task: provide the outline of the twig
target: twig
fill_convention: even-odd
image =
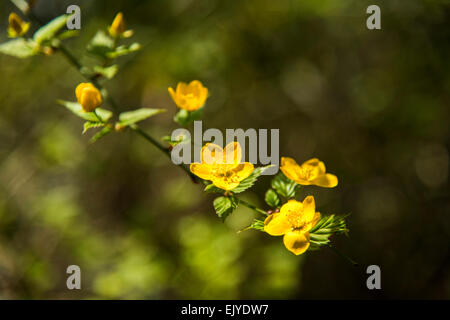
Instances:
[[[355,267],[358,267],[359,265],[359,264],[341,252],[333,246],[329,244],[326,246],[329,247],[333,252],[342,257]]]

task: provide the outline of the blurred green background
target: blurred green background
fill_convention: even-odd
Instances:
[[[211,203],[215,196],[205,194],[162,154],[132,132],[113,134],[90,146],[87,135],[82,135],[82,121],[57,104],[56,99],[74,100],[74,87],[84,79],[58,54],[22,60],[0,55],[0,298],[55,299],[102,298],[146,299],[337,298],[385,299],[394,298],[450,298],[450,210],[448,172],[449,165],[450,81],[450,2],[442,0],[381,1],[341,0],[250,0],[230,1],[160,0],[39,1],[34,13],[46,22],[63,13],[71,3],[82,7],[82,28],[80,36],[65,43],[87,65],[94,63],[84,49],[97,30],[108,26],[118,11],[123,11],[129,27],[135,30],[135,38],[145,47],[139,52],[120,59],[121,72],[105,86],[125,110],[141,107],[166,108],[170,111],[144,122],[142,127],[159,138],[178,127],[171,121],[176,109],[166,90],[180,81],[200,80],[211,90],[204,116],[204,128],[280,128],[280,155],[293,157],[299,162],[318,156],[340,180],[337,189],[307,188],[303,194],[314,194],[321,213],[348,213],[349,237],[335,237],[336,246],[361,264],[356,269],[327,248],[296,257],[285,249],[280,239],[255,231],[236,233],[255,216],[248,208],[239,208],[224,225],[216,216]],[[365,268],[372,263],[382,267],[382,291],[367,290]],[[366,7],[372,3],[381,6],[382,31],[366,30]],[[82,291],[66,289],[66,267],[73,264],[82,267]],[[246,199],[266,208],[262,198],[271,178],[264,176],[256,187],[244,194]],[[7,19],[14,6],[7,1],[0,1],[0,43],[7,40]]]

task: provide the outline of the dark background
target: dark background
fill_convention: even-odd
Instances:
[[[204,128],[280,128],[280,155],[294,157],[299,163],[315,156],[326,162],[327,169],[339,177],[339,187],[332,189],[306,188],[301,195],[314,194],[320,213],[352,213],[348,220],[350,235],[335,237],[334,245],[361,264],[357,269],[327,248],[296,257],[284,248],[281,239],[255,231],[235,234],[252,220],[253,213],[242,206],[223,224],[214,214],[211,195],[206,195],[160,152],[131,132],[112,134],[90,146],[87,135],[81,135],[82,121],[57,104],[56,99],[74,100],[74,87],[84,79],[58,54],[22,60],[0,55],[0,298],[57,298],[217,299],[376,298],[450,298],[449,119],[450,57],[449,1],[251,0],[60,1],[40,0],[34,13],[46,22],[63,13],[71,3],[82,7],[82,28],[80,37],[67,41],[68,47],[88,66],[96,62],[85,53],[85,46],[96,31],[109,25],[117,12],[122,11],[144,50],[120,59],[121,72],[105,86],[125,110],[141,107],[165,108],[169,111],[142,124],[144,129],[160,138],[178,127],[171,121],[176,109],[166,90],[180,81],[201,80],[211,91],[204,114]],[[365,268],[372,263],[381,266],[382,291],[367,290]],[[73,263],[82,269],[82,291],[69,291],[66,287],[66,268]],[[366,7],[372,3],[381,6],[382,30],[366,30]],[[244,198],[264,208],[263,195],[271,179],[265,176]],[[14,6],[7,1],[0,2],[0,42],[7,41],[7,19]]]

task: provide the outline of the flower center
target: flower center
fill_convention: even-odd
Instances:
[[[292,231],[297,230],[301,230],[304,228],[305,224],[305,223],[302,217],[303,212],[294,212],[292,211],[287,214],[287,219],[291,226],[291,229]]]
[[[318,175],[317,170],[315,167],[307,165],[305,165],[300,168],[300,175],[306,180],[314,180]]]
[[[237,176],[235,174],[231,169],[229,165],[225,164],[216,164],[212,170],[212,175],[223,180],[227,182],[238,182]]]

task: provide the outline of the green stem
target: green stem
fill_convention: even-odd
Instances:
[[[93,111],[93,112],[95,116],[96,116],[99,121],[99,122],[104,123],[106,122],[104,121],[103,120],[98,114],[95,108]]]
[[[147,133],[141,129],[136,125],[130,127],[132,130],[149,142],[171,159],[171,155],[169,149],[160,144],[157,140]],[[197,178],[194,174],[190,172],[190,170],[183,165],[181,164],[182,165],[177,165],[184,170],[195,183],[197,182]]]
[[[359,265],[359,264],[341,252],[333,246],[330,244],[326,246],[329,247],[333,252],[342,257],[355,267],[358,267]]]
[[[268,216],[268,213],[261,209],[260,209],[254,205],[245,201],[246,200],[238,199],[239,203],[255,211],[256,212],[261,214],[265,216]]]

